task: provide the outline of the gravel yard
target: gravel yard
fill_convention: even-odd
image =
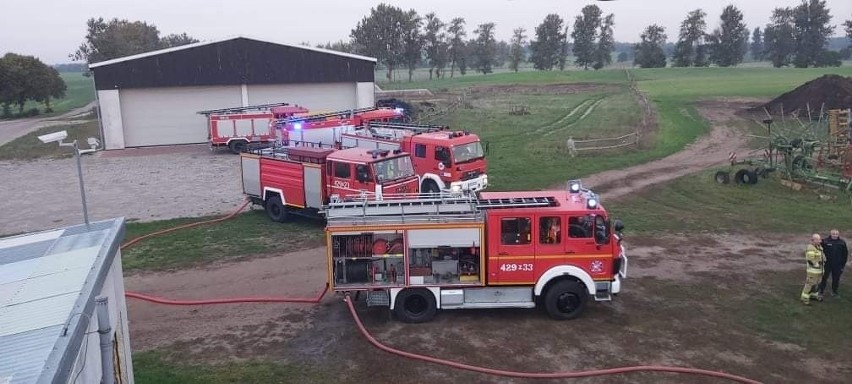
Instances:
[[[229,212],[237,207],[243,200],[240,178],[239,157],[226,152],[211,153],[205,145],[182,146],[109,151],[83,156],[82,161],[90,221],[124,216],[128,220],[144,221],[201,216]],[[57,160],[43,160],[28,162],[0,162],[0,218],[0,235],[28,232],[75,224],[83,221],[76,166],[73,158]]]

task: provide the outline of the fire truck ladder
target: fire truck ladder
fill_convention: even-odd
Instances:
[[[376,107],[368,107],[357,109],[345,110],[334,112],[325,113],[309,115],[300,117],[291,117],[277,120],[276,123],[284,124],[292,122],[307,122],[326,119],[326,118],[340,116],[344,115],[346,116],[353,115],[357,113],[362,113],[372,111],[380,109]]]
[[[522,198],[511,198],[483,199],[477,201],[477,208],[482,209],[518,208],[529,207],[552,207],[557,205],[556,200],[552,197],[526,197]]]
[[[444,125],[426,125],[422,124],[402,123],[370,123],[369,126],[370,128],[393,129],[399,129],[412,131],[416,133],[426,133],[447,130],[451,127]]]
[[[207,110],[196,112],[199,114],[205,115],[218,114],[236,114],[250,112],[256,112],[265,111],[273,107],[286,106],[291,105],[288,103],[274,103],[270,104],[263,104],[250,106],[236,107],[226,108]]]
[[[557,206],[556,200],[551,197],[508,198],[500,199],[478,199],[474,196],[450,196],[435,194],[422,198],[409,198],[381,200],[361,200],[355,201],[333,202],[326,206],[324,213],[329,224],[347,225],[364,224],[392,224],[396,223],[481,221],[482,217],[482,211],[486,209],[537,207]]]

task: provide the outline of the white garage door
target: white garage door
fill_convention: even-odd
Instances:
[[[242,102],[240,86],[229,86],[225,87],[195,87],[132,89],[120,91],[121,114],[124,133],[125,147],[180,144],[206,143],[208,139],[205,116],[196,113],[202,110],[241,106]]]
[[[273,85],[248,85],[248,100],[250,105],[284,102],[301,105],[315,111],[326,110],[334,111],[357,108],[356,103],[356,83],[303,84]]]

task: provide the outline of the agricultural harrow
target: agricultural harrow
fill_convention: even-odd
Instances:
[[[744,185],[756,184],[760,178],[766,178],[773,172],[777,172],[783,179],[800,183],[832,187],[852,193],[852,130],[849,123],[850,110],[828,110],[827,129],[822,120],[808,125],[800,123],[802,130],[784,130],[772,132],[772,119],[763,120],[769,133],[767,146],[760,155],[740,159],[733,153],[729,153],[730,169],[717,171],[714,178],[717,183],[727,184],[732,181]]]

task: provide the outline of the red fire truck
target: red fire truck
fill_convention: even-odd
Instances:
[[[371,109],[362,113],[361,117],[351,118],[347,117],[308,123],[301,118],[284,119],[288,122],[284,127],[283,135],[289,140],[300,142],[312,142],[345,148],[358,147],[375,149],[400,150],[412,154],[415,171],[421,178],[420,191],[428,193],[438,193],[444,191],[480,191],[488,186],[487,165],[482,144],[478,136],[466,131],[452,131],[448,126],[411,124],[394,121],[399,112],[386,109]],[[339,116],[333,113],[319,116]]]
[[[245,150],[249,143],[273,143],[277,140],[273,122],[279,119],[288,118],[309,112],[306,108],[297,105],[293,106],[286,103],[276,103],[241,107],[225,108],[197,112],[206,116],[208,120],[208,139],[211,150],[221,147],[226,147],[234,153],[239,153]]]
[[[418,194],[418,178],[414,172],[409,154],[399,151],[371,150],[356,148],[340,150],[326,147],[301,145],[263,149],[254,152],[241,154],[241,170],[244,193],[256,204],[262,205],[272,220],[282,222],[287,220],[290,213],[317,216],[324,205],[334,201],[347,201],[355,199],[380,200],[398,195]]]
[[[447,126],[400,123],[371,122],[359,129],[341,134],[342,146],[347,147],[360,147],[382,149],[398,149],[412,154],[415,171],[421,178],[420,190],[428,193],[469,191],[474,192],[483,190],[488,186],[487,167],[484,150],[478,135],[465,131],[453,131]]]
[[[487,308],[525,308],[542,307],[554,319],[573,319],[582,313],[588,300],[608,301],[621,290],[622,281],[627,275],[627,258],[621,241],[623,225],[617,220],[611,222],[597,195],[581,186],[579,181],[571,181],[567,190],[524,192],[487,192],[449,197],[387,201],[334,202],[326,206],[328,255],[328,278],[335,292],[365,291],[368,306],[387,306],[404,322],[425,322],[433,318],[438,309]]]

